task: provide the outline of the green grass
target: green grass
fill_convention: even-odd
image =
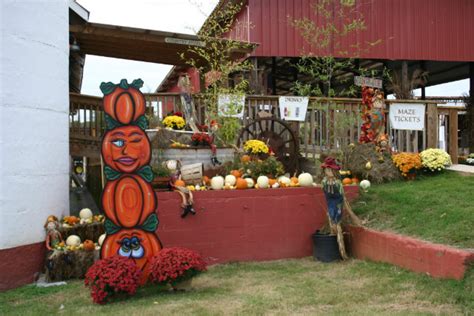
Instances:
[[[43,315],[54,314],[77,315],[221,315],[237,314],[246,315],[273,314],[283,315],[296,314],[361,315],[458,315],[474,313],[474,271],[470,271],[464,281],[442,280],[435,280],[427,276],[413,273],[389,265],[353,260],[343,263],[323,264],[306,257],[305,259],[287,260],[259,263],[236,263],[211,267],[210,271],[197,277],[193,282],[193,290],[189,292],[173,293],[151,286],[140,289],[136,295],[128,299],[117,299],[104,306],[93,304],[89,295],[89,290],[84,287],[81,281],[74,281],[65,286],[49,288],[37,288],[32,285],[9,291],[0,294],[0,315]]]
[[[367,226],[377,229],[393,231],[435,242],[452,245],[463,248],[474,248],[474,176],[463,176],[448,171],[438,175],[420,177],[414,181],[404,181],[372,186],[369,193],[362,194],[358,201],[353,203],[354,212],[367,221]]]

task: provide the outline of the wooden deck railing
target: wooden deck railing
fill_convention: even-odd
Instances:
[[[310,98],[305,122],[290,123],[295,133],[299,138],[299,145],[301,154],[306,157],[311,158],[324,151],[338,150],[351,143],[357,143],[360,135],[361,118],[360,113],[361,99],[339,98]],[[391,103],[421,103],[426,104],[426,128],[422,131],[403,131],[391,129],[390,123],[387,118],[386,131],[390,136],[393,149],[397,151],[405,151],[418,152],[430,147],[438,147],[438,133],[439,115],[447,115],[449,119],[449,153],[457,157],[457,111],[462,110],[455,107],[441,107],[437,105],[438,101],[404,100],[386,100],[387,114]],[[71,93],[70,98],[70,137],[75,140],[92,141],[99,142],[105,130],[104,115],[102,109],[102,98]],[[156,93],[154,94],[145,94],[147,105],[147,114],[153,117],[161,117],[172,111],[180,111],[181,101],[179,94],[171,93]],[[256,117],[260,111],[265,111],[280,119],[278,96],[255,96],[251,95],[246,97],[246,108],[242,124],[244,126]],[[205,116],[205,108],[197,96],[195,103],[199,120],[203,123]]]

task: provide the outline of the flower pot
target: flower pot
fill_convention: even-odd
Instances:
[[[342,259],[340,255],[339,248],[336,235],[332,235],[322,234],[317,231],[312,235],[313,245],[313,259],[323,262],[329,262],[338,261]]]

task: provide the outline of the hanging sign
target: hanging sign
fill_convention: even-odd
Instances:
[[[425,104],[416,104],[398,103],[394,103],[390,105],[389,115],[391,127],[392,129],[407,130],[423,130],[425,126]]]
[[[364,86],[377,88],[381,89],[383,81],[380,79],[365,77],[359,76],[355,76],[354,79],[354,84],[358,86]]]
[[[308,103],[309,99],[308,97],[290,96],[280,96],[279,99],[279,105],[280,115],[281,119],[289,121],[305,121]]]
[[[245,95],[221,94],[218,97],[218,112],[219,116],[230,117],[243,118],[245,105]]]

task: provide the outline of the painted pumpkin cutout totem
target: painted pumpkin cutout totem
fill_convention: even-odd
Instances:
[[[107,83],[101,83],[101,89],[104,94],[103,104],[105,113],[106,131],[102,141],[101,153],[105,164],[104,171],[107,181],[102,197],[102,207],[106,217],[105,226],[106,236],[101,249],[101,258],[105,258],[118,255],[133,259],[144,272],[142,282],[146,282],[149,273],[148,268],[148,260],[162,249],[161,243],[155,233],[158,226],[158,219],[156,214],[157,202],[156,196],[150,184],[153,179],[153,173],[149,164],[151,157],[150,143],[145,131],[148,124],[145,114],[145,98],[139,89],[143,86],[143,81],[138,79],[129,84],[124,78],[119,84]]]

